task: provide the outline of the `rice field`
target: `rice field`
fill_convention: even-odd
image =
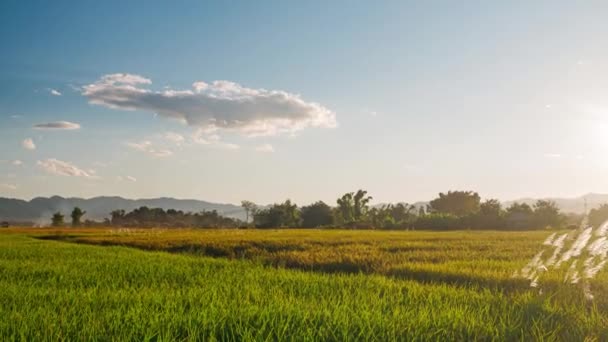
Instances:
[[[3,229],[0,235],[0,340],[376,340],[608,340],[608,315],[607,272],[600,272],[591,284],[595,294],[594,301],[586,300],[580,287],[562,282],[566,269],[546,274],[542,288],[531,288],[527,280],[513,277],[513,273],[525,266],[536,253],[550,232],[400,232],[333,230],[235,230]]]

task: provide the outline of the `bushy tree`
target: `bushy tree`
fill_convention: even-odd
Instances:
[[[565,217],[561,215],[560,210],[556,203],[552,201],[544,200],[538,200],[534,205],[534,217],[537,228],[543,228],[548,227],[557,228],[562,226],[565,221]]]
[[[588,216],[589,224],[594,227],[598,227],[603,223],[608,220],[608,204],[602,204],[597,208],[591,209]]]
[[[57,227],[63,226],[64,224],[64,215],[59,212],[57,212],[53,214],[52,219],[52,226]]]
[[[455,215],[448,213],[431,213],[421,216],[417,217],[415,224],[416,229],[443,230],[452,230],[461,229],[465,228],[463,219]]]
[[[516,229],[520,230],[533,228],[535,224],[535,220],[534,213],[533,209],[528,204],[515,202],[510,206],[506,210],[506,220],[508,228],[512,229]]]
[[[337,205],[338,205],[337,209],[339,216],[339,224],[351,224],[354,220],[354,202],[353,197],[354,193],[350,193],[345,193],[342,197],[337,199]]]
[[[318,201],[308,206],[301,207],[301,213],[302,227],[309,228],[332,225],[334,221],[333,213],[332,212],[332,208],[322,201]]]
[[[75,207],[72,212],[71,215],[72,222],[72,226],[76,227],[81,225],[81,221],[82,217],[86,214],[86,211],[81,210],[79,207]]]
[[[470,191],[448,191],[448,194],[440,193],[438,197],[429,203],[430,212],[450,214],[457,216],[463,216],[475,213],[479,211],[480,201],[480,197],[476,192]]]
[[[287,227],[289,228],[298,227],[300,222],[300,213],[296,205],[289,200],[287,200],[283,203],[279,204],[275,204],[266,209],[257,211],[254,216],[254,222],[256,227],[261,228],[276,228]]]
[[[369,203],[372,199],[372,197],[367,195],[367,191],[359,189],[356,193],[352,192],[344,194],[342,197],[337,199],[339,218],[339,223],[346,225],[358,224],[365,221],[367,212],[369,208]]]
[[[503,211],[501,203],[495,199],[488,199],[480,204],[479,211],[469,217],[469,219],[473,228],[482,229],[501,229],[505,227],[504,211]]]

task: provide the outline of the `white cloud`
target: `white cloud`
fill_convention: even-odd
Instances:
[[[194,143],[202,145],[207,145],[211,147],[215,147],[233,150],[241,149],[239,145],[232,143],[222,142],[220,136],[213,133],[217,130],[211,129],[198,129],[192,136],[191,138]]]
[[[127,142],[126,145],[131,148],[135,150],[149,154],[156,157],[167,157],[172,155],[173,153],[171,150],[160,148],[153,147],[152,142],[145,140],[147,141],[135,142]]]
[[[62,96],[62,93],[55,89],[49,88],[48,87],[48,91],[51,92],[49,93],[55,96]]]
[[[164,137],[165,140],[175,143],[177,145],[181,145],[185,140],[185,138],[181,135],[177,133],[171,132],[166,132],[163,137]]]
[[[128,142],[125,144],[133,149],[144,152],[153,144],[149,141],[142,141],[140,142]]]
[[[16,160],[12,161],[12,164],[16,166],[20,166],[24,164],[23,163],[21,160]]]
[[[3,188],[11,190],[16,190],[18,186],[16,184],[0,183],[0,188]]]
[[[545,152],[544,157],[549,158],[561,158],[562,156],[561,154],[555,153],[546,153]]]
[[[30,150],[34,150],[36,149],[36,145],[35,144],[31,138],[27,138],[22,141],[22,147],[25,149]]]
[[[179,119],[191,126],[208,129],[233,131],[246,136],[262,136],[296,132],[309,127],[331,128],[337,125],[335,115],[332,111],[317,103],[304,101],[299,95],[277,90],[255,89],[244,87],[231,81],[215,81],[210,84],[203,82],[194,82],[192,89],[184,90],[167,89],[160,91],[153,91],[142,86],[153,82],[141,76],[129,74],[113,74],[104,76],[94,83],[84,86],[82,94],[88,98],[90,103],[105,106],[113,109],[150,111],[169,118]]]
[[[42,161],[37,161],[37,165],[44,169],[47,172],[51,174],[66,176],[72,176],[90,178],[94,178],[94,171],[91,170],[87,171],[83,170],[72,164],[68,162],[62,161],[53,158]]]
[[[53,122],[38,124],[34,125],[33,128],[39,130],[76,130],[81,128],[80,124],[66,121],[55,121],[57,122]]]
[[[126,176],[125,178],[130,181],[135,182],[138,180],[134,177],[130,176]]]
[[[256,147],[255,148],[256,151],[259,152],[271,153],[274,152],[274,149],[272,145],[268,144],[263,144]]]

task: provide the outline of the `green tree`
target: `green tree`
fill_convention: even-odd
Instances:
[[[57,212],[53,214],[52,219],[52,226],[57,227],[63,226],[64,224],[64,215],[59,212]]]
[[[333,223],[333,219],[332,208],[322,201],[318,201],[308,206],[305,206],[301,208],[302,227],[309,228],[332,225]]]
[[[533,228],[535,223],[534,216],[534,212],[532,208],[528,204],[515,202],[509,206],[506,210],[506,218],[507,228],[512,229],[518,229],[520,230]]]
[[[555,228],[561,227],[565,221],[565,217],[561,214],[559,208],[555,202],[546,200],[538,200],[534,205],[534,212],[535,222],[538,228],[543,228],[549,226]]]
[[[588,216],[589,224],[590,225],[596,228],[598,227],[608,220],[608,204],[602,204],[597,208],[591,209]]]
[[[371,196],[367,196],[367,191],[359,189],[353,197],[353,217],[356,222],[361,222],[367,212],[369,202],[373,199]]]
[[[287,200],[283,203],[279,204],[275,204],[270,207],[269,208],[257,211],[254,215],[254,223],[257,228],[276,228],[287,227],[291,228],[299,226],[300,217],[300,213],[296,205],[289,200]]]
[[[505,227],[504,212],[501,203],[495,199],[488,199],[480,204],[479,210],[480,211],[470,217],[472,227],[479,229],[501,229]]]
[[[71,215],[72,222],[72,226],[76,227],[81,225],[81,219],[86,213],[87,212],[82,210],[78,207],[75,207],[72,212]]]
[[[480,197],[477,192],[469,191],[448,191],[448,194],[439,193],[439,197],[433,200],[428,204],[432,212],[451,214],[457,216],[463,216],[475,213],[479,211],[480,201]]]
[[[345,193],[342,197],[337,199],[338,209],[340,215],[341,221],[340,223],[344,224],[348,224],[354,221],[354,202],[353,197],[354,193]]]

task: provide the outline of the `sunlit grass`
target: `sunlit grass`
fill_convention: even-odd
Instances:
[[[207,340],[211,339],[298,340],[467,340],[484,339],[507,340],[557,340],[608,339],[606,307],[608,297],[605,292],[606,274],[600,273],[595,283],[596,301],[587,303],[579,288],[562,284],[558,275],[554,276],[553,288],[542,293],[510,278],[514,270],[524,265],[540,246],[546,232],[501,233],[497,232],[364,232],[342,231],[200,231],[196,230],[140,231],[102,230],[69,231],[73,240],[97,244],[121,244],[159,251],[146,251],[116,246],[95,246],[27,237],[23,231],[6,230],[0,239],[0,340],[94,340]],[[209,246],[226,252],[213,258],[205,257]],[[59,231],[35,230],[38,237],[65,234]]]

